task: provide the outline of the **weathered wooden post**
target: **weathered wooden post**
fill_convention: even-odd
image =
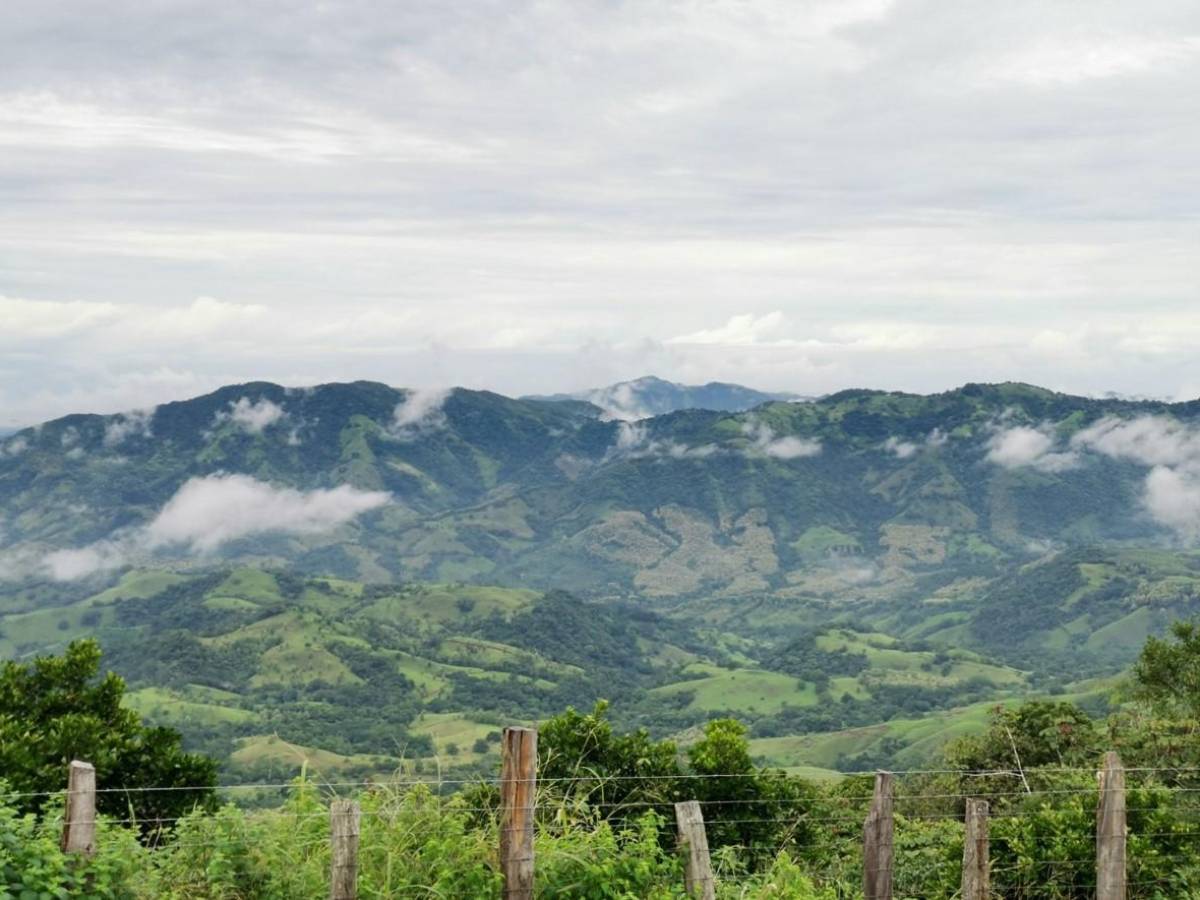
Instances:
[[[1096,900],[1126,900],[1126,817],[1125,772],[1118,754],[1112,750],[1104,755],[1103,768],[1098,774],[1099,782],[1099,801],[1097,811],[1096,842],[1096,867],[1097,883]]]
[[[359,804],[355,801],[338,799],[331,802],[330,809],[331,871],[330,900],[357,900],[357,881],[358,851],[361,815]]]
[[[534,880],[534,811],[536,799],[537,733],[534,729],[518,727],[504,728],[502,743],[500,863],[503,877],[503,897],[507,900],[532,900]]]
[[[70,763],[61,848],[64,852],[92,856],[95,851],[96,798],[96,780],[94,767],[89,763],[76,760]]]
[[[893,844],[894,828],[893,818],[894,798],[894,781],[892,773],[880,771],[876,773],[873,801],[864,824],[864,893],[866,900],[892,900],[894,848]]]
[[[687,801],[674,804],[679,846],[685,850],[687,855],[685,862],[685,887],[689,896],[703,900],[715,900],[715,889],[704,821],[700,804],[696,801]]]
[[[961,883],[961,900],[989,900],[990,895],[988,818],[989,808],[986,800],[967,798],[966,805],[964,844]]]

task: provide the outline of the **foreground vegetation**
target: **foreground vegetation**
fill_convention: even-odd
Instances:
[[[1095,767],[1102,750],[1117,748],[1129,767],[1129,897],[1185,899],[1200,892],[1200,857],[1196,853],[1200,751],[1193,738],[1200,719],[1200,630],[1182,623],[1167,641],[1151,639],[1143,650],[1121,710],[1099,723],[1068,701],[1039,701],[993,710],[987,730],[951,744],[931,771],[902,775],[897,802],[896,895],[949,899],[957,892],[963,837],[960,818],[964,796],[984,797],[991,803],[993,889],[1017,900],[1086,900],[1094,890]],[[754,765],[743,724],[714,718],[685,750],[640,731],[616,731],[603,704],[587,713],[569,710],[541,724],[536,852],[539,896],[661,898],[683,896],[681,862],[674,849],[673,801],[701,800],[722,897],[828,899],[859,897],[861,824],[870,792],[869,778],[854,776],[822,785]],[[213,809],[211,788],[193,800],[194,808],[161,827],[146,827],[133,810],[108,815],[100,826],[94,860],[65,859],[56,845],[61,826],[59,801],[37,804],[34,793],[62,789],[52,770],[72,755],[87,755],[98,736],[86,728],[49,751],[43,736],[61,732],[65,714],[42,705],[43,719],[27,718],[28,742],[13,727],[13,710],[2,713],[8,740],[40,759],[20,791],[0,793],[0,896],[163,898],[310,898],[328,891],[328,801],[340,791],[305,776],[278,794],[276,807],[251,809],[232,801]],[[396,784],[367,787],[356,794],[363,808],[360,896],[499,897],[497,795],[488,780],[472,784]],[[47,674],[28,700],[74,676],[69,661],[5,667],[6,684],[18,683],[34,667]],[[120,765],[97,764],[101,787],[112,786]]]

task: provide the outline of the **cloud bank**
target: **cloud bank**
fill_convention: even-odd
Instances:
[[[289,488],[275,487],[245,475],[232,474],[190,479],[176,494],[145,529],[146,545],[151,548],[178,544],[193,552],[208,553],[231,541],[259,533],[274,532],[305,534],[324,532],[346,523],[359,515],[389,502],[391,496],[385,492],[362,491],[347,485],[305,492]]]
[[[1063,472],[1083,465],[1089,454],[1128,462],[1149,468],[1143,487],[1142,505],[1154,521],[1173,530],[1182,538],[1192,540],[1200,538],[1200,429],[1165,416],[1141,416],[1127,420],[1110,415],[1075,433],[1065,447],[1058,439],[1051,424],[1044,423],[1036,427],[1018,426],[999,429],[989,440],[987,460],[1007,468],[1027,467],[1046,472]]]
[[[102,16],[80,15],[76,4],[10,0],[0,26],[7,52],[0,76],[0,168],[21,173],[20,190],[6,196],[0,255],[13,261],[0,285],[0,428],[78,411],[117,412],[256,378],[294,384],[360,378],[403,384],[466,384],[514,394],[576,390],[655,372],[677,381],[725,380],[808,394],[865,386],[926,391],[1015,377],[1063,390],[1196,396],[1198,234],[1200,11],[1186,0],[1073,4],[862,0],[594,3],[345,0],[335,4],[235,4],[214,17],[210,4],[108,0]]]
[[[1055,450],[1056,438],[1050,426],[1044,425],[1038,427],[1020,426],[1001,428],[989,439],[987,460],[1009,469],[1026,467],[1049,473],[1064,472],[1079,465],[1079,458],[1076,452]]]
[[[1159,416],[1143,416],[1129,420],[1108,416],[1075,435],[1071,445],[1110,457],[1152,467],[1146,478],[1142,499],[1147,512],[1158,522],[1174,530],[1184,539],[1194,540],[1200,537],[1200,430],[1170,418]]]
[[[83,548],[65,549],[52,552],[42,558],[42,565],[54,581],[73,581],[101,572],[119,568],[127,562],[129,548],[124,541],[101,541]]]
[[[85,547],[58,550],[44,555],[41,568],[55,580],[74,580],[124,565],[137,557],[164,548],[202,555],[211,553],[230,542],[264,533],[315,534],[330,531],[390,502],[391,496],[385,492],[363,491],[347,485],[306,491],[274,486],[242,474],[219,474],[187,480],[150,523]]]

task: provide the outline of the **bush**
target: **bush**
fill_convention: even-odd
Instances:
[[[97,854],[90,859],[68,856],[58,848],[62,825],[61,809],[50,810],[40,819],[33,813],[21,813],[4,793],[5,786],[0,783],[0,898],[94,898],[98,900],[133,897],[136,882],[148,866],[149,851],[139,846],[134,831],[113,826],[103,819],[97,823]]]

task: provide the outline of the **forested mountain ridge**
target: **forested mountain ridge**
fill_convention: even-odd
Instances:
[[[973,385],[933,396],[854,390],[807,402],[771,402],[748,411],[683,410],[628,423],[578,400],[516,400],[478,391],[414,392],[374,383],[332,384],[301,390],[253,382],[143,412],[61,418],[0,441],[0,653],[22,658],[97,633],[149,712],[178,717],[190,738],[216,742],[251,769],[270,756],[271,736],[345,755],[340,764],[367,768],[404,733],[424,749],[486,737],[503,717],[529,718],[607,695],[622,720],[671,734],[727,712],[747,720],[763,757],[798,765],[871,765],[886,757],[916,760],[943,736],[982,720],[984,704],[1040,690],[1100,696],[1086,677],[1107,677],[1128,664],[1147,635],[1199,612],[1200,404],[1078,398],[1019,384]],[[376,681],[395,707],[374,721],[362,711],[379,707]]]
[[[254,382],[134,414],[70,416],[21,432],[0,443],[0,560],[10,577],[76,577],[129,562],[185,564],[201,556],[288,565],[304,571],[371,580],[419,578],[563,588],[590,596],[672,598],[761,595],[870,597],[912,588],[919,573],[963,569],[991,574],[1055,548],[1113,542],[1174,546],[1193,537],[1200,515],[1188,505],[1194,477],[1200,404],[1081,399],[1022,385],[972,385],[932,397],[853,390],[805,403],[774,402],[740,414],[688,409],[634,423],[604,420],[599,409],[583,402],[520,400],[463,389],[431,395],[370,383],[332,384],[301,390]],[[193,518],[197,510],[216,518],[241,502],[256,512],[237,530]]]
[[[687,409],[703,409],[728,412],[742,412],[769,402],[811,399],[797,394],[760,391],[740,385],[720,382],[710,382],[703,385],[688,385],[670,382],[651,375],[598,388],[565,394],[531,395],[522,399],[559,401],[568,400],[585,401],[599,407],[610,418],[635,420]]]

